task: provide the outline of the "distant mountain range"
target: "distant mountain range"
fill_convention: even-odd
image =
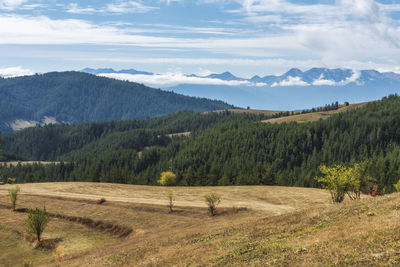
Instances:
[[[204,76],[194,74],[186,75],[188,77],[218,79],[226,81],[246,81],[256,83],[264,83],[261,85],[273,87],[279,86],[300,85],[306,86],[309,85],[344,85],[352,82],[360,84],[367,82],[386,79],[400,81],[400,74],[392,72],[386,72],[382,73],[375,70],[366,70],[356,71],[349,69],[345,69],[339,68],[335,69],[321,68],[313,68],[304,72],[297,68],[293,68],[281,75],[269,75],[262,77],[256,75],[249,79],[238,77],[229,72],[220,73],[220,74],[215,73]],[[136,69],[127,69],[117,71],[111,68],[104,68],[96,69],[86,68],[80,71],[96,75],[109,73],[130,74],[135,75],[139,74],[144,75],[155,75],[155,73],[135,70]]]
[[[59,122],[70,123],[93,121],[103,121],[152,117],[182,110],[205,111],[233,108],[233,106],[220,101],[185,96],[172,92],[168,92],[158,89],[154,89],[140,84],[101,77],[81,72],[53,72],[44,74],[4,79],[0,77],[0,132],[5,133],[40,124],[46,124]]]
[[[134,81],[159,87],[165,90],[192,96],[204,97],[222,100],[240,107],[250,106],[254,108],[263,109],[293,110],[313,107],[336,101],[343,102],[360,102],[378,99],[389,94],[400,92],[400,74],[389,72],[382,73],[375,70],[365,70],[357,71],[349,69],[342,69],[314,68],[304,71],[294,68],[281,75],[254,76],[250,78],[244,78],[238,77],[229,72],[201,76],[193,74],[180,76],[167,75],[138,71],[133,69],[116,71],[112,69],[86,69],[82,71],[113,78]]]

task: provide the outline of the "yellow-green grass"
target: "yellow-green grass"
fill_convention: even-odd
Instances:
[[[348,106],[341,106],[339,109],[335,110],[328,111],[314,112],[302,114],[298,114],[294,115],[264,120],[261,122],[270,123],[277,123],[292,122],[296,122],[300,123],[317,121],[321,119],[325,119],[335,114],[336,114],[365,106],[368,103],[366,102],[363,103],[351,104]]]
[[[23,231],[23,221],[27,214],[0,209],[0,251],[8,251],[10,257],[5,257],[11,265],[19,263],[5,246],[10,242],[38,266],[246,266],[379,266],[400,264],[400,193],[374,198],[365,196],[359,201],[346,201],[342,204],[329,204],[329,193],[316,189],[260,186],[230,187],[172,187],[178,203],[174,213],[168,213],[166,192],[168,188],[159,187],[84,183],[21,184],[21,193],[17,207],[45,207],[49,212],[89,218],[131,227],[135,230],[128,238],[120,238],[74,223],[54,219],[45,232],[45,238],[62,238],[61,244],[69,254],[57,259],[54,252],[36,250],[12,231]],[[223,198],[216,217],[208,217],[203,195],[209,192],[218,192]],[[8,186],[0,186],[0,203],[6,203]],[[101,196],[108,200],[101,206],[94,203]],[[249,208],[238,212],[232,206]]]

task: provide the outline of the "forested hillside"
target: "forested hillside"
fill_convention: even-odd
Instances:
[[[19,158],[27,160],[57,160],[61,159],[74,160],[97,155],[100,153],[107,153],[114,150],[123,149],[127,149],[139,151],[147,147],[154,146],[165,146],[172,140],[165,135],[190,131],[194,136],[209,128],[229,121],[243,119],[254,121],[258,121],[269,116],[228,112],[229,111],[222,112],[198,113],[191,111],[183,111],[146,120],[138,119],[122,121],[100,122],[83,123],[71,125],[49,125],[41,127],[32,127],[10,134],[4,136],[2,144],[3,150],[9,155],[18,155]]]
[[[5,79],[0,79],[0,129],[3,133],[11,131],[12,123],[16,120],[29,121],[35,123],[43,123],[46,118],[50,118],[59,122],[72,123],[91,121],[103,121],[152,117],[182,110],[205,111],[232,108],[232,106],[220,101],[216,101],[202,98],[189,97],[174,93],[151,88],[135,83],[115,80],[79,72],[54,72],[45,74]]]
[[[338,163],[367,162],[367,173],[387,192],[393,191],[393,185],[397,182],[400,175],[400,96],[390,96],[361,108],[334,115],[328,119],[310,123],[290,123],[274,124],[257,122],[260,118],[248,115],[235,117],[229,112],[218,114],[185,114],[186,122],[177,122],[182,114],[177,114],[157,119],[165,122],[165,125],[156,119],[145,120],[140,131],[132,132],[134,127],[108,134],[104,131],[97,134],[103,138],[88,142],[76,146],[77,140],[85,140],[84,136],[77,138],[72,135],[97,136],[84,131],[85,127],[71,126],[52,126],[30,129],[4,137],[4,150],[37,160],[62,159],[66,162],[56,166],[19,166],[15,168],[1,168],[0,173],[4,176],[16,176],[22,180],[74,180],[116,182],[140,184],[155,184],[161,171],[170,170],[178,174],[178,182],[183,185],[206,185],[259,184],[305,186],[318,186],[314,178],[318,173],[318,167],[322,164],[330,165]],[[195,131],[190,137],[171,140],[163,135],[175,131]],[[63,141],[56,141],[48,146],[37,143],[46,131],[49,136],[46,140],[66,140],[71,149],[63,150]],[[130,136],[136,140],[144,140],[138,146],[124,142]],[[46,151],[45,157],[40,154],[41,150]],[[93,127],[100,124],[86,124]],[[59,132],[52,129],[64,129]],[[38,140],[34,136],[41,136]]]

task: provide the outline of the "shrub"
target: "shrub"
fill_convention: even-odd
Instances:
[[[209,211],[211,216],[214,216],[216,213],[216,209],[219,204],[221,200],[221,198],[218,194],[214,193],[211,193],[204,196],[206,202],[208,206]]]
[[[173,212],[173,208],[175,199],[174,192],[172,190],[168,190],[166,194],[169,202],[169,208],[171,213]]]
[[[14,184],[16,182],[16,178],[12,178],[11,177],[7,178],[7,179],[6,183],[9,184]]]
[[[329,168],[322,164],[319,169],[323,176],[321,177],[316,177],[316,180],[321,184],[323,188],[329,190],[331,195],[331,198],[334,203],[340,203],[344,200],[345,194],[351,190],[355,190],[355,189],[360,187],[360,184],[358,180],[354,178],[354,174],[352,169],[341,165],[337,165]]]
[[[158,183],[163,186],[171,186],[176,184],[176,176],[173,172],[169,171],[166,171],[161,173],[160,180],[158,180]]]
[[[357,163],[351,168],[347,168],[350,172],[348,188],[347,194],[349,198],[353,200],[360,199],[361,193],[361,192],[366,193],[370,193],[370,189],[373,184],[374,179],[367,175],[367,162],[365,161],[361,163]]]
[[[20,191],[20,190],[19,186],[13,186],[12,188],[8,190],[9,195],[12,208],[13,211],[15,211],[17,199],[18,194]]]
[[[27,222],[27,229],[28,233],[36,235],[37,241],[40,242],[42,234],[46,226],[51,219],[45,208],[41,209],[36,208],[34,209],[30,209],[29,212]]]

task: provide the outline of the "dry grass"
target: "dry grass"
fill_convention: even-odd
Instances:
[[[357,266],[398,265],[400,261],[400,194],[374,198],[366,197],[359,201],[345,203],[338,205],[329,204],[329,193],[314,189],[258,186],[236,187],[206,187],[186,188],[172,187],[178,200],[174,212],[169,214],[168,201],[165,196],[166,188],[159,187],[81,183],[27,184],[21,186],[20,206],[25,207],[45,206],[50,213],[61,213],[67,216],[85,216],[94,220],[131,227],[135,230],[129,237],[121,238],[67,220],[53,219],[45,233],[45,238],[60,240],[54,251],[35,249],[14,231],[23,232],[24,214],[11,212],[0,208],[0,251],[0,263],[19,264],[20,260],[16,255],[23,252],[27,259],[36,265],[55,266],[210,266]],[[203,194],[213,191],[222,196],[222,204],[216,217],[208,216]],[[5,186],[0,188],[0,202],[6,203]],[[108,200],[101,205],[95,204],[100,195]]]
[[[282,111],[266,110],[262,110],[248,109],[250,110],[244,109],[228,109],[227,111],[237,113],[246,113],[260,115],[264,115],[269,116],[280,113],[281,112],[285,112],[287,111]],[[218,113],[223,112],[226,110],[218,110],[216,111],[210,111],[212,112],[216,112]],[[204,112],[207,113],[209,112]]]
[[[263,122],[269,123],[273,123],[296,122],[300,123],[317,121],[321,119],[325,119],[335,114],[351,110],[356,108],[360,108],[366,105],[369,102],[365,102],[363,103],[351,104],[348,106],[343,106],[336,110],[317,112],[308,113],[289,116],[264,120]]]
[[[69,182],[65,183],[48,183],[20,184],[21,194],[48,196],[55,196],[84,199],[95,200],[105,198],[109,201],[115,201],[131,203],[137,203],[161,205],[165,205],[166,201],[165,192],[169,189],[173,190],[177,198],[175,202],[175,206],[190,207],[205,207],[204,200],[204,195],[214,191],[218,192],[223,200],[221,204],[222,207],[246,207],[250,209],[263,211],[275,215],[281,214],[310,205],[326,203],[328,196],[326,192],[317,189],[303,188],[264,186],[239,186],[205,187],[168,187],[127,185],[117,184],[93,183],[86,183],[82,182],[76,183]],[[6,195],[11,185],[5,185],[0,188],[0,195]]]

